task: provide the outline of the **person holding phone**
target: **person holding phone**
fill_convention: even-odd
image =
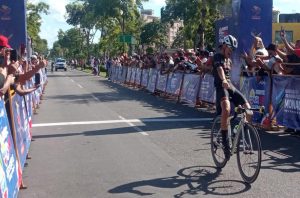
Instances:
[[[6,93],[10,86],[14,83],[15,79],[15,78],[12,72],[10,70],[9,72],[9,67],[10,61],[8,60],[10,56],[10,52],[11,48],[8,42],[8,38],[2,35],[0,35],[0,96],[2,96]]]

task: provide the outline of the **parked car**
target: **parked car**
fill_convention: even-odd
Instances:
[[[67,67],[66,60],[61,58],[57,58],[55,62],[55,71],[57,71],[59,69],[64,69],[62,70],[67,71]]]

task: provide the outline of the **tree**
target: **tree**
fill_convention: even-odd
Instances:
[[[31,39],[33,44],[34,44],[35,48],[34,50],[40,53],[44,53],[45,54],[48,50],[47,45],[47,41],[43,39],[41,39],[39,35],[41,26],[41,14],[48,14],[49,6],[48,4],[41,2],[37,3],[39,4],[34,4],[30,2],[27,2],[27,30],[28,34]]]
[[[142,45],[152,45],[154,44],[156,46],[166,46],[167,44],[167,37],[166,39],[167,30],[166,25],[157,20],[154,21],[146,24],[142,27],[141,37],[140,35]]]
[[[192,46],[187,46],[187,41],[193,41],[194,44],[193,47],[204,48],[205,45],[214,46],[214,25],[215,21],[219,18],[219,12],[217,6],[221,4],[227,3],[231,0],[220,1],[222,0],[217,0],[213,1],[209,0],[192,0],[187,3],[185,0],[166,0],[166,6],[162,9],[161,13],[163,22],[167,22],[171,24],[176,20],[183,20],[184,24],[183,37],[184,35],[185,48]]]

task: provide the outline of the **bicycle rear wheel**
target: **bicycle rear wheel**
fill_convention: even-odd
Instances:
[[[244,181],[248,183],[253,183],[257,178],[259,174],[261,166],[261,144],[258,132],[257,131],[253,126],[249,124],[245,124],[244,127],[244,132],[241,132],[238,138],[237,151],[237,162],[239,171]]]
[[[215,164],[218,168],[222,168],[226,165],[227,161],[224,154],[222,141],[221,126],[221,119],[218,115],[218,117],[216,117],[213,123],[211,131],[211,150],[213,159]]]

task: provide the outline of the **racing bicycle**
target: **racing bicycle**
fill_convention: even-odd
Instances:
[[[253,183],[257,178],[259,174],[261,166],[261,143],[259,135],[257,130],[252,124],[248,123],[246,119],[247,115],[252,116],[254,111],[259,112],[262,114],[264,113],[264,107],[247,109],[240,107],[236,107],[234,110],[234,114],[228,118],[228,135],[230,150],[231,155],[236,154],[237,156],[237,163],[240,174],[246,183]],[[223,168],[226,164],[228,160],[225,157],[223,149],[221,129],[221,116],[217,116],[213,122],[211,133],[211,149],[212,155],[215,165],[219,168]],[[235,120],[239,120],[237,124],[233,124]],[[232,124],[234,126],[232,129]]]

